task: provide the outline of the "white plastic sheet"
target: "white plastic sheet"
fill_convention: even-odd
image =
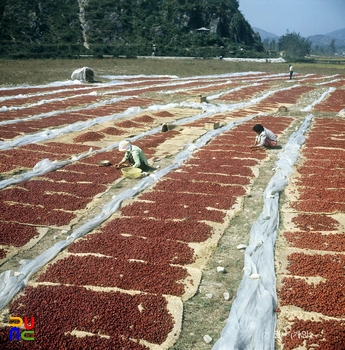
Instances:
[[[71,78],[73,80],[78,80],[84,82],[93,82],[94,80],[94,72],[91,68],[87,67],[85,67],[77,69],[72,73]]]
[[[245,251],[244,270],[244,275],[239,287],[228,318],[226,325],[222,331],[221,336],[215,344],[213,350],[274,350],[276,319],[275,311],[277,302],[276,291],[276,282],[274,266],[274,247],[279,221],[279,208],[278,204],[279,194],[287,185],[289,176],[298,157],[300,147],[305,142],[304,134],[307,130],[313,116],[308,115],[297,132],[293,133],[279,155],[279,159],[275,164],[277,169],[264,192],[264,207],[258,219],[253,225],[250,232],[250,242]]]
[[[313,103],[307,106],[300,111],[302,111],[306,112],[311,111],[313,107],[321,102],[327,96],[331,93],[337,89],[333,87],[330,87],[329,89],[322,94],[320,98],[314,101],[313,102]]]

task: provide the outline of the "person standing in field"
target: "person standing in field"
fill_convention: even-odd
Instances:
[[[293,67],[290,63],[289,67],[290,81],[292,79],[293,73]]]
[[[260,124],[256,124],[253,128],[253,131],[255,131],[257,135],[255,139],[255,142],[253,146],[250,146],[250,148],[256,148],[265,147],[269,148],[274,147],[277,145],[277,138],[275,134],[270,130],[264,127]]]

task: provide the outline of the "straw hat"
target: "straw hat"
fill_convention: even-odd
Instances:
[[[126,151],[130,150],[131,146],[130,142],[125,140],[126,141],[121,141],[119,144],[119,151]]]

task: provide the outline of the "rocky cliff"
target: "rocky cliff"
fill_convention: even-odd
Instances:
[[[252,52],[259,52],[263,50],[260,39],[253,31],[238,9],[238,0],[75,0],[2,0],[0,6],[0,55],[40,57],[64,56],[81,54],[104,55],[125,55],[129,56],[154,54],[158,55],[205,56],[240,54],[245,50]]]

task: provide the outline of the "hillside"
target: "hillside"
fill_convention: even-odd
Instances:
[[[344,54],[345,50],[345,28],[341,29],[324,34],[321,34],[309,36],[307,38],[312,44],[312,52],[319,54],[325,54],[330,53],[330,46],[334,40],[335,49],[335,53],[340,54]],[[256,27],[251,27],[255,32],[259,34],[262,42],[268,41],[269,42],[274,41],[278,41],[280,37],[275,34]]]
[[[319,49],[327,51],[327,50],[333,41],[336,49],[336,52],[340,53],[344,51],[345,51],[345,28],[343,29],[337,30],[326,34],[324,35],[314,35],[307,38],[311,41],[314,48],[319,48]]]
[[[24,57],[71,57],[75,55],[122,55],[131,56],[156,54],[166,56],[226,56],[230,51],[232,55],[242,55],[245,49],[247,55],[256,55],[264,50],[260,40],[238,9],[238,0],[193,0],[189,1],[173,0],[121,0],[117,2],[106,0],[71,0],[42,2],[38,0],[5,0],[0,3],[0,56],[13,58]]]
[[[256,27],[252,27],[252,28],[255,32],[259,33],[261,40],[262,41],[266,40],[266,39],[270,41],[274,39],[275,40],[277,41],[279,38],[279,36],[275,34]]]
[[[331,37],[335,39],[342,40],[344,44],[345,42],[345,28],[340,29],[335,31],[330,32],[325,35]]]

